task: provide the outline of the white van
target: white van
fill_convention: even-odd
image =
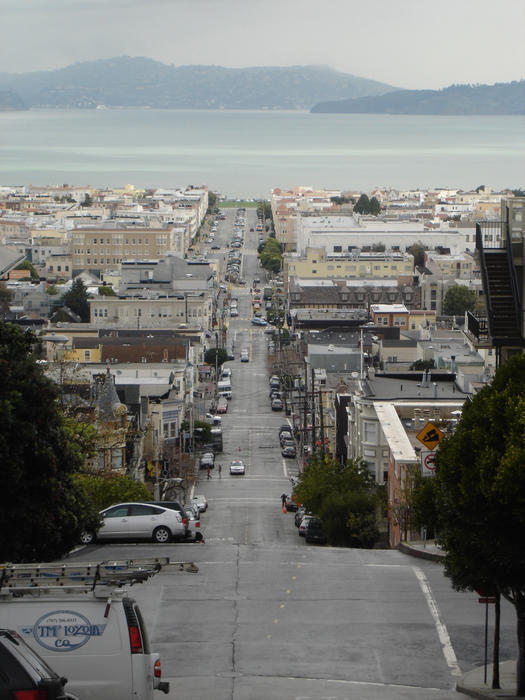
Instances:
[[[124,587],[145,580],[170,564],[169,559],[161,558],[93,564],[0,564],[0,626],[16,630],[31,647],[59,674],[68,678],[67,695],[73,700],[152,700],[158,697],[154,691],[169,692],[169,683],[161,681],[161,669],[159,655],[151,651],[145,625],[139,607]],[[177,562],[178,571],[182,563]]]
[[[232,389],[231,382],[230,378],[219,381],[217,385],[218,395],[219,397],[223,397],[227,399],[232,399]]]

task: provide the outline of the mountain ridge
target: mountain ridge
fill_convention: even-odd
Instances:
[[[367,113],[371,114],[430,115],[525,115],[525,79],[508,83],[496,83],[492,85],[454,85],[438,90],[399,90],[381,95],[317,103],[311,110],[312,113],[331,113],[346,114]]]
[[[173,66],[143,57],[121,57],[76,63],[59,69],[26,73],[0,73],[0,91],[10,92],[28,107],[64,107],[93,108],[101,104],[110,107],[138,107],[184,109],[297,109],[307,110],[320,101],[382,94],[398,89],[393,86],[341,72],[325,66],[309,66],[228,68],[213,65]]]

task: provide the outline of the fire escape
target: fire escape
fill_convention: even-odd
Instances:
[[[483,347],[493,347],[496,351],[497,366],[509,356],[520,351],[524,346],[522,322],[522,302],[521,287],[523,275],[523,239],[513,240],[508,222],[485,222],[476,224],[476,248],[479,254],[482,280],[486,304],[486,318],[481,318],[469,312],[467,316],[467,330]]]

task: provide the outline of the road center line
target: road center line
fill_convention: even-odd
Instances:
[[[428,606],[436,628],[446,662],[450,669],[453,676],[461,676],[461,672],[451,642],[446,626],[441,620],[439,609],[437,603],[432,594],[428,580],[424,572],[418,567],[412,567]]]

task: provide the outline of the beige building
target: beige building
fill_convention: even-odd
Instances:
[[[171,296],[166,295],[155,298],[140,297],[136,298],[125,298],[101,296],[90,301],[90,322],[92,327],[99,328],[174,328],[196,327],[202,329],[208,329],[212,327],[212,301],[211,294],[207,292],[189,292]]]
[[[180,229],[172,225],[167,225],[163,228],[153,229],[149,228],[133,227],[116,229],[112,228],[79,228],[72,231],[71,242],[73,265],[75,270],[87,269],[93,271],[102,271],[119,266],[123,259],[159,259],[172,252],[183,257],[184,251],[184,229]]]
[[[364,253],[357,251],[355,255],[338,252],[330,254],[323,248],[307,247],[305,253],[305,257],[301,257],[297,254],[284,254],[283,259],[283,279],[286,287],[290,278],[297,277],[304,279],[330,279],[363,278],[370,280],[388,278],[395,278],[401,283],[411,283],[414,272],[414,259],[412,255],[403,252],[373,253]]]

